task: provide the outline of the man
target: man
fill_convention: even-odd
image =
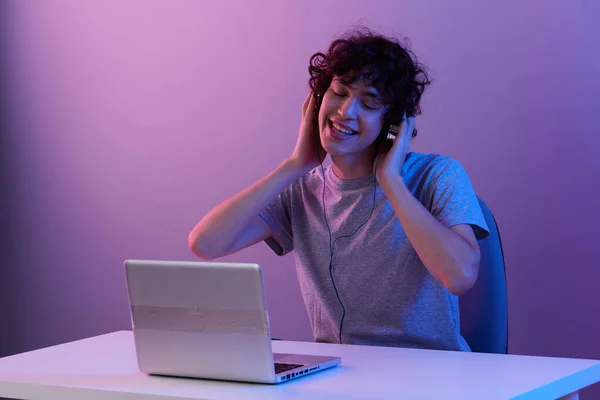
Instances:
[[[309,65],[311,91],[303,104],[303,116],[295,149],[275,170],[257,182],[211,210],[194,228],[189,236],[189,246],[198,257],[209,260],[235,252],[264,240],[277,254],[284,255],[294,250],[300,286],[316,341],[340,343],[410,347],[468,351],[469,347],[460,334],[458,296],[469,290],[476,281],[480,255],[477,241],[490,234],[467,174],[459,163],[446,156],[409,153],[410,139],[416,135],[414,116],[420,113],[419,101],[429,81],[425,72],[412,53],[398,42],[363,29],[333,42],[327,52],[314,54]],[[327,153],[333,162],[326,168],[321,164]],[[391,142],[388,138],[388,132],[398,133]]]

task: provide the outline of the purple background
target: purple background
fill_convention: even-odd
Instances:
[[[130,327],[122,261],[127,258],[194,260],[187,247],[187,234],[200,217],[214,205],[265,175],[291,153],[296,140],[302,102],[307,92],[307,65],[310,54],[324,49],[334,36],[360,21],[385,33],[399,33],[411,37],[414,48],[430,68],[434,83],[425,96],[413,151],[445,153],[462,161],[478,192],[497,215],[508,261],[510,353],[600,359],[599,243],[600,143],[598,131],[600,108],[600,7],[597,1],[510,0],[499,2],[426,0],[365,2],[348,0],[287,2],[274,1],[27,1],[7,0],[0,2],[1,78],[1,175],[2,193],[0,346],[4,355]],[[259,262],[265,270],[273,334],[286,339],[312,340],[297,282],[292,257],[278,258],[262,243],[223,260]],[[600,389],[594,387],[583,394],[600,396]]]

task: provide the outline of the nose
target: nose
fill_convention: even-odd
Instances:
[[[338,109],[338,114],[344,119],[355,119],[357,111],[358,103],[357,99],[349,95],[342,103]]]

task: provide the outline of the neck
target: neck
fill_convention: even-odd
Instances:
[[[373,164],[375,157],[375,153],[372,148],[361,153],[341,156],[331,156],[333,171],[337,177],[343,180],[350,180],[359,179],[373,173]]]

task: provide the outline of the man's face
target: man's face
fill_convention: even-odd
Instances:
[[[374,143],[383,128],[383,118],[387,110],[381,99],[380,95],[374,87],[366,85],[362,80],[346,85],[338,77],[334,77],[328,89],[324,94],[318,118],[321,141],[325,150],[332,156],[340,156],[360,153],[364,151]]]

